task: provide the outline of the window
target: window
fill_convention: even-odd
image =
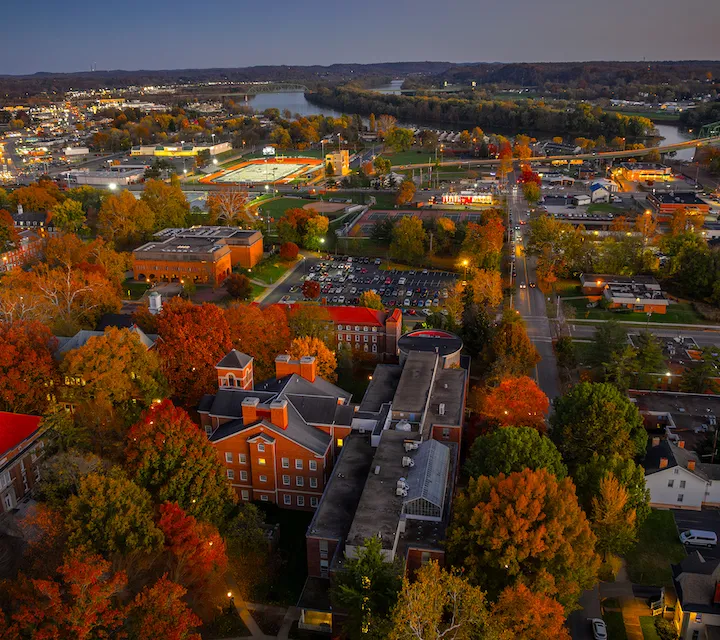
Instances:
[[[267,482],[267,476],[265,475],[260,475],[259,477],[259,481],[263,483]]]
[[[268,496],[266,494],[262,494],[260,499],[262,500],[260,501],[268,501]]]
[[[668,487],[671,488],[674,486],[674,479],[670,479],[669,481],[668,479]]]
[[[343,327],[343,325],[338,325],[338,331],[342,331]]]
[[[367,344],[364,344],[363,347],[364,352],[368,352],[369,350],[369,348]]]
[[[699,630],[694,630],[691,637],[691,640],[699,640],[699,636],[700,632]],[[697,616],[701,616],[701,614],[697,614]],[[697,622],[697,617],[696,620]]]
[[[312,507],[317,507],[318,503],[318,499],[315,497],[311,497],[310,499],[310,503]]]
[[[258,464],[261,465],[266,465],[266,459],[264,458],[259,458],[258,460]]]
[[[301,487],[305,486],[304,485],[304,477],[302,476],[296,476],[296,486]]]
[[[297,496],[297,506],[304,506],[305,504],[305,500],[304,496]]]
[[[679,494],[678,493],[677,502],[683,502],[684,496],[684,494]]]
[[[311,478],[310,479],[309,481],[311,489],[312,488],[317,488],[318,484],[317,482],[317,478],[313,478],[315,477]]]
[[[421,553],[421,563],[423,566],[430,562],[431,558],[431,556],[430,552],[426,552],[424,551],[422,552]]]
[[[372,342],[375,343],[377,342],[377,336],[372,336]]]
[[[232,452],[225,452],[225,459],[226,463],[232,463],[233,461],[233,456]]]
[[[249,500],[249,491],[247,490],[242,490],[241,492],[241,496],[242,500]]]
[[[364,326],[363,329],[364,332],[367,332],[369,330],[367,326]]]
[[[683,489],[686,488],[686,482],[685,480],[681,480],[680,483],[679,488]]]
[[[310,461],[309,462],[309,469],[312,471],[316,471],[317,469],[317,461],[312,460]]]
[[[346,341],[350,341],[351,340],[351,336],[352,335],[348,334],[347,333],[345,337]]]
[[[301,470],[303,469],[303,460],[301,459],[296,459],[295,462],[295,468]]]
[[[368,337],[369,336],[365,335],[363,337],[364,342],[368,343]]]
[[[289,458],[282,458],[282,468],[289,468]]]
[[[322,557],[327,557],[327,554],[329,549],[329,545],[327,540],[320,540],[319,543],[319,550]]]
[[[342,438],[338,438],[337,441],[337,447],[340,448],[343,446],[343,440]]]
[[[240,454],[238,455],[239,463],[242,464],[246,464],[246,455],[244,454]]]
[[[360,341],[360,336],[361,335],[357,334],[355,336],[355,341],[358,342]]]
[[[373,344],[372,347],[372,351],[373,353],[377,353],[377,345]]]
[[[377,327],[373,327],[372,330],[372,332],[376,333],[377,331]]]
[[[356,333],[358,331],[360,331],[360,327],[357,325],[356,324],[355,329]]]
[[[234,475],[234,470],[230,469],[227,469],[226,471],[228,479],[234,480],[235,476]]]
[[[212,426],[208,425],[205,425],[205,431],[207,436],[211,436],[213,431]]]
[[[292,501],[292,497],[289,495],[284,495],[283,500],[285,505],[291,505]]]
[[[444,439],[448,439],[450,436],[450,428],[445,427],[445,428],[442,429],[442,436]]]
[[[282,481],[283,485],[289,486],[290,484],[290,476],[288,475],[283,475],[282,477]]]
[[[258,452],[264,452],[265,450],[265,445],[262,443],[258,443]]]

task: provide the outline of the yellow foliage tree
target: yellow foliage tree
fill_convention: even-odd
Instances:
[[[298,359],[305,356],[315,356],[317,369],[319,375],[329,381],[334,382],[338,379],[336,374],[337,363],[336,354],[328,348],[322,340],[314,337],[305,336],[293,339],[289,349],[289,353],[293,359]]]

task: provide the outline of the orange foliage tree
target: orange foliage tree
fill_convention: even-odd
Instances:
[[[317,371],[320,376],[331,382],[337,381],[337,361],[335,352],[331,351],[321,339],[313,337],[306,336],[293,339],[289,349],[289,353],[293,359],[298,359],[304,356],[315,356]]]
[[[254,380],[259,381],[266,380],[274,375],[275,367],[275,357],[280,354],[285,353],[290,344],[291,336],[286,313],[282,308],[272,305],[264,309],[254,305],[235,304],[228,307],[225,312],[232,343],[232,347],[253,357]]]
[[[469,258],[471,266],[478,268],[496,269],[499,264],[500,253],[503,246],[505,229],[501,219],[496,215],[486,214],[480,224],[472,222],[468,223],[465,236],[461,248],[461,253]]]
[[[599,560],[595,552],[595,539],[585,514],[578,503],[573,483],[568,477],[560,481],[546,469],[526,470],[509,474],[471,479],[467,489],[460,493],[455,502],[453,521],[447,535],[447,548],[451,558],[465,569],[470,580],[483,586],[494,597],[506,587],[522,582],[532,589],[556,596],[565,607],[572,607],[581,592],[595,584]]]
[[[57,341],[47,327],[37,322],[16,321],[9,323],[0,323],[0,410],[18,413],[44,414],[49,402],[49,398],[54,392],[54,387],[58,380],[57,364],[53,356]]]
[[[10,198],[11,202],[16,206],[21,205],[26,212],[47,212],[53,209],[56,204],[62,199],[56,185],[54,189],[48,187],[48,182],[37,183],[16,189],[11,193]]]
[[[512,426],[522,426],[533,427],[541,431],[546,431],[545,418],[549,409],[549,400],[532,379],[526,376],[503,378],[497,385],[482,392],[479,410],[480,415],[484,420],[493,422],[501,427]]]
[[[520,583],[503,591],[492,610],[493,619],[505,630],[511,632],[513,638],[531,638],[535,640],[570,640],[570,635],[565,624],[566,617],[562,605],[554,599],[542,593],[534,593],[525,584]]]
[[[166,378],[178,397],[188,406],[195,406],[203,394],[214,392],[217,386],[216,365],[232,347],[229,335],[229,327],[222,309],[212,304],[195,305],[176,297],[164,305],[158,317],[158,330],[161,337],[157,347]]]

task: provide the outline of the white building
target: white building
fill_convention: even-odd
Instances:
[[[677,597],[674,617],[674,621],[681,640],[720,640],[720,562],[716,559],[705,559],[700,551],[695,551],[676,565],[672,565],[673,581]]]

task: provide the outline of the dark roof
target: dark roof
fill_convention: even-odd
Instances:
[[[96,330],[103,331],[108,327],[125,328],[131,328],[134,324],[133,319],[131,314],[119,313],[106,313],[101,316],[96,326]]]
[[[695,192],[676,192],[663,193],[657,192],[649,195],[647,199],[653,199],[661,204],[673,204],[696,205],[707,205],[707,203],[698,197]]]
[[[438,360],[436,352],[418,351],[413,350],[409,354],[405,362],[393,401],[393,411],[405,413],[422,414],[425,408],[434,378]]]
[[[234,349],[227,353],[216,366],[219,368],[233,368],[242,369],[248,365],[254,359],[250,356]]]
[[[204,409],[198,409],[208,412],[213,415],[224,417],[237,418],[242,417],[242,401],[248,397],[255,397],[259,398],[261,402],[268,402],[274,398],[275,393],[262,392],[255,390],[245,390],[237,389],[223,388],[218,390],[214,397],[211,395],[212,401],[208,409],[208,403],[204,397],[201,402]]]
[[[324,424],[328,425],[337,424],[348,426],[352,425],[353,407],[349,405],[338,405],[337,400],[331,397],[325,397],[309,396],[293,394],[286,394],[286,398],[291,402],[306,422],[313,424]]]
[[[306,580],[303,590],[297,603],[297,607],[304,609],[328,612],[332,610],[329,592],[330,584],[329,579],[310,576]]]
[[[256,390],[271,392],[279,395],[292,394],[341,398],[348,400],[351,398],[351,394],[331,383],[319,376],[312,382],[297,374],[289,374],[279,379],[275,378],[255,385]]]
[[[676,565],[671,565],[674,585],[683,610],[701,613],[709,613],[720,614],[720,605],[713,603],[717,581],[720,577],[720,560],[714,559],[706,559],[697,550]]]
[[[695,452],[678,446],[663,438],[657,446],[652,446],[652,438],[649,438],[645,459],[642,463],[646,476],[665,469],[660,469],[660,462],[664,457],[668,462],[666,468],[673,468],[679,466],[705,480],[720,480],[720,464],[703,463]],[[688,468],[688,462],[695,462],[695,467],[693,471]]]
[[[445,331],[433,329],[423,329],[412,331],[401,336],[398,342],[398,347],[402,352],[407,353],[414,351],[423,351],[436,353],[441,356],[445,356],[460,351],[463,345],[462,340],[455,334]]]
[[[367,388],[360,405],[360,410],[364,412],[376,412],[380,410],[382,405],[392,401],[396,391],[402,372],[402,368],[400,365],[388,364],[378,364],[375,369],[370,383]]]

